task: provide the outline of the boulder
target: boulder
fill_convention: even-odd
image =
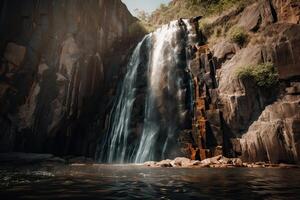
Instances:
[[[172,167],[172,163],[171,165],[172,160],[166,159],[168,160],[163,160],[159,162],[156,163],[156,166],[163,167]]]
[[[219,162],[222,158],[224,156],[220,155],[218,156],[217,156],[210,158],[205,159],[201,161],[201,164],[217,164],[221,163]]]
[[[178,157],[174,159],[171,163],[173,167],[189,167],[196,166],[201,164],[201,162],[196,160],[192,160],[184,157]]]
[[[235,44],[227,40],[224,39],[218,42],[212,47],[213,57],[216,58],[218,66],[219,68],[221,64],[227,60],[230,60],[235,53],[239,50],[239,47]]]
[[[244,28],[248,31],[258,29],[260,24],[259,24],[261,19],[260,12],[260,8],[259,10],[260,4],[258,3],[256,3],[246,8],[244,12],[243,12],[241,17],[237,25]]]
[[[237,26],[242,27],[246,30],[249,31],[257,31],[260,27],[265,27],[270,24],[276,22],[276,16],[272,11],[272,6],[270,2],[268,1],[260,1],[262,2],[255,3],[250,6],[247,7],[243,12],[237,24]]]

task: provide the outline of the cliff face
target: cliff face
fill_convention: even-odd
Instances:
[[[261,1],[253,4],[240,11],[234,11],[213,21],[212,26],[217,29],[220,25],[225,26],[234,24],[243,29],[248,36],[247,42],[243,46],[239,46],[226,37],[217,38],[212,47],[213,54],[217,64],[217,77],[219,84],[218,91],[220,104],[222,108],[222,115],[224,119],[224,132],[227,138],[231,138],[232,151],[227,148],[227,153],[236,156],[240,156],[246,161],[269,161],[274,163],[283,162],[297,162],[300,160],[299,155],[300,151],[299,146],[299,129],[300,109],[299,105],[300,63],[299,57],[300,53],[300,37],[299,33],[300,29],[299,21],[300,3],[295,1]],[[266,63],[271,61],[277,69],[279,74],[279,83],[270,87],[261,87],[257,85],[253,79],[239,79],[236,72],[240,69],[251,65],[256,67],[260,63]]]
[[[3,0],[0,3],[0,57],[0,151],[50,152],[60,155],[72,154],[77,155],[94,156],[97,144],[103,144],[106,131],[111,123],[110,112],[115,101],[117,85],[123,80],[130,52],[145,33],[119,0],[87,0],[83,2],[78,0],[33,0],[29,1]],[[158,101],[158,113],[169,113],[168,118],[161,120],[179,125],[174,118],[174,108],[166,109],[170,104],[168,100],[176,95],[190,103],[191,112],[182,112],[182,117],[188,117],[188,124],[175,131],[180,136],[173,137],[181,142],[184,155],[196,159],[200,159],[221,154],[240,157],[245,161],[298,162],[300,158],[300,67],[300,3],[292,0],[263,0],[249,5],[244,8],[234,8],[219,16],[208,20],[202,34],[198,26],[197,18],[190,19],[188,23],[192,26],[187,33],[197,37],[190,43],[184,44],[182,37],[171,38],[170,44],[181,43],[183,52],[175,55],[180,56],[179,62],[186,71],[178,73],[178,77],[170,79],[177,81],[183,73],[188,86],[176,94],[161,95],[165,101]],[[128,111],[136,120],[130,120],[130,132],[139,137],[144,119],[145,94],[147,82],[146,71],[146,62],[147,52],[142,48],[140,65],[143,70],[137,70],[138,94],[134,99],[134,107]],[[260,86],[253,77],[241,78],[237,76],[237,71],[250,66],[258,71],[262,63],[271,63],[278,70],[279,82],[270,86]],[[160,88],[167,93],[170,88],[167,84],[169,73],[163,70]],[[233,30],[239,30],[238,34],[232,38]],[[180,100],[172,99],[178,103],[172,107],[180,106]],[[166,54],[170,49],[166,48],[162,55]],[[179,19],[178,26],[185,24]],[[171,127],[164,122],[167,127],[162,132]],[[206,43],[204,35],[209,38]]]
[[[93,156],[99,136],[105,127],[105,123],[116,89],[118,82],[122,77],[125,71],[124,67],[130,50],[143,35],[143,30],[136,26],[136,19],[130,15],[125,5],[119,0],[89,0],[84,2],[75,0],[29,0],[25,1],[9,0],[1,0],[0,5],[0,54],[1,58],[0,69],[0,151],[50,152],[60,154],[73,154]],[[135,27],[135,34],[132,33],[131,27]]]

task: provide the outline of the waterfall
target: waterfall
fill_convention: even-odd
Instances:
[[[127,73],[125,77],[117,99],[114,105],[111,116],[109,129],[98,148],[99,161],[111,163],[125,163],[132,162],[139,163],[151,160],[157,160],[174,157],[180,154],[180,148],[178,142],[178,137],[181,131],[190,125],[191,99],[191,88],[190,86],[191,78],[188,72],[188,51],[190,48],[189,44],[194,36],[191,32],[191,28],[187,19],[182,22],[174,21],[167,25],[148,35],[137,45],[127,66]]]

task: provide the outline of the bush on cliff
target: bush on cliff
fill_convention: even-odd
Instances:
[[[267,62],[269,63],[263,63],[258,65],[248,66],[243,67],[239,68],[238,69],[236,72],[237,77],[240,79],[245,79],[250,78],[254,80],[256,84],[260,87],[264,87],[268,88],[273,86],[277,84],[279,80],[279,77],[277,69],[274,67],[273,63]]]
[[[229,32],[229,36],[231,41],[239,45],[240,46],[245,46],[243,45],[247,42],[248,36],[247,32],[242,28],[238,27],[233,27]]]

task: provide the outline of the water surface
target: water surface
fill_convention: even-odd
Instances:
[[[0,194],[2,199],[14,198],[33,199],[100,199],[300,199],[300,169],[250,169],[246,168],[230,169],[208,169],[150,168],[141,166],[125,165],[103,165],[91,166],[70,166],[26,167],[19,168],[9,167],[0,167]]]

